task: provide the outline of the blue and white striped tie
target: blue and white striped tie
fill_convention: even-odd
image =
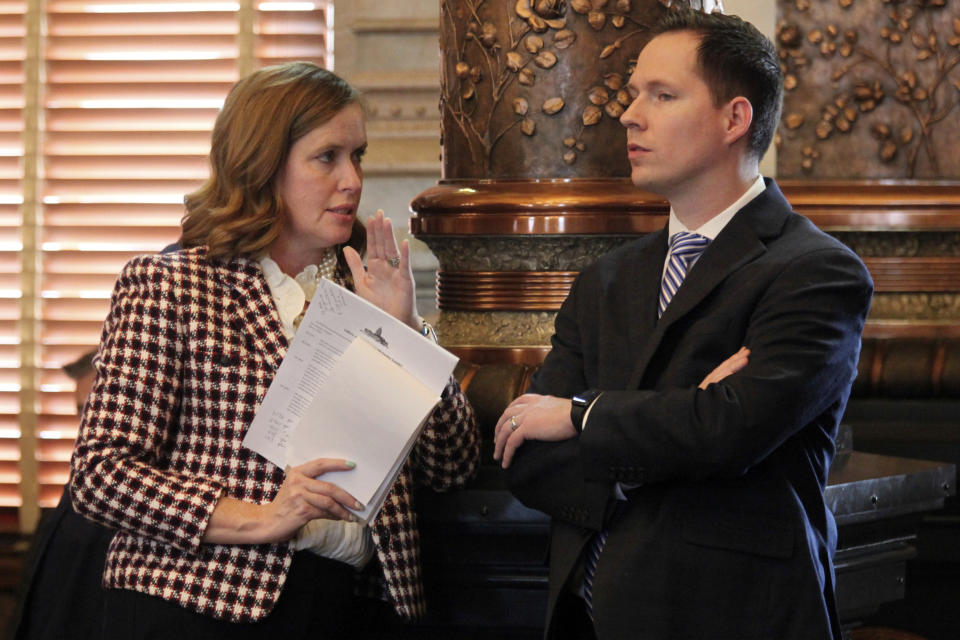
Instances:
[[[605,546],[608,533],[605,528],[593,536],[587,546],[587,551],[584,561],[584,572],[583,593],[587,612],[591,620],[594,620],[593,607],[593,584],[597,566],[601,552]]]
[[[710,242],[710,238],[691,232],[679,232],[670,238],[670,255],[663,275],[658,306],[658,318],[662,316],[667,306],[677,292],[686,276],[691,263],[700,256]]]
[[[618,499],[606,527],[594,535],[587,545],[587,551],[584,561],[584,573],[583,592],[587,613],[592,621],[594,617],[593,610],[593,584],[598,562],[607,540],[609,528],[621,515],[626,507],[626,501]]]
[[[700,256],[710,242],[710,238],[691,232],[679,232],[670,238],[670,256],[664,271],[658,306],[658,317],[660,317],[686,277],[690,264]],[[583,590],[588,614],[593,620],[593,584],[598,562],[608,537],[608,529],[604,528],[588,542],[586,555],[584,559],[584,577]],[[625,503],[619,500],[609,523],[614,521],[624,509]]]

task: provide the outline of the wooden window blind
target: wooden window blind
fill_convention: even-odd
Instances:
[[[132,255],[157,251],[178,238],[183,196],[206,178],[210,131],[225,94],[238,77],[260,66],[299,58],[330,66],[331,2],[236,2],[100,0],[96,1],[58,0],[19,2],[0,0],[0,529],[32,530],[39,506],[54,506],[62,491],[77,430],[72,382],[60,368],[97,344],[116,274]]]

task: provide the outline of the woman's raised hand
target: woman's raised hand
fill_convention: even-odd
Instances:
[[[349,247],[344,248],[344,256],[353,277],[355,292],[363,298],[415,329],[420,329],[421,319],[416,309],[415,286],[409,256],[409,245],[406,240],[398,247],[390,219],[385,217],[382,210],[367,221],[367,247],[366,251],[367,265],[365,270],[361,258],[355,250]]]

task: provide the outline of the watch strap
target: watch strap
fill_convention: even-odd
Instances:
[[[576,394],[571,399],[571,421],[575,429],[578,433],[582,433],[586,414],[593,403],[602,392],[599,390],[589,390]]]

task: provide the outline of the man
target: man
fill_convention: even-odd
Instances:
[[[859,258],[790,209],[774,181],[760,178],[757,164],[770,143],[779,118],[782,82],[775,49],[755,28],[735,17],[679,10],[654,27],[628,85],[634,101],[623,115],[634,184],[670,200],[669,226],[606,255],[580,274],[556,319],[552,348],[525,395],[510,404],[496,426],[495,451],[519,500],[552,516],[547,638],[655,639],[786,640],[839,638],[832,562],[837,528],[822,498],[836,433],[856,370],[862,329],[873,285]]]

